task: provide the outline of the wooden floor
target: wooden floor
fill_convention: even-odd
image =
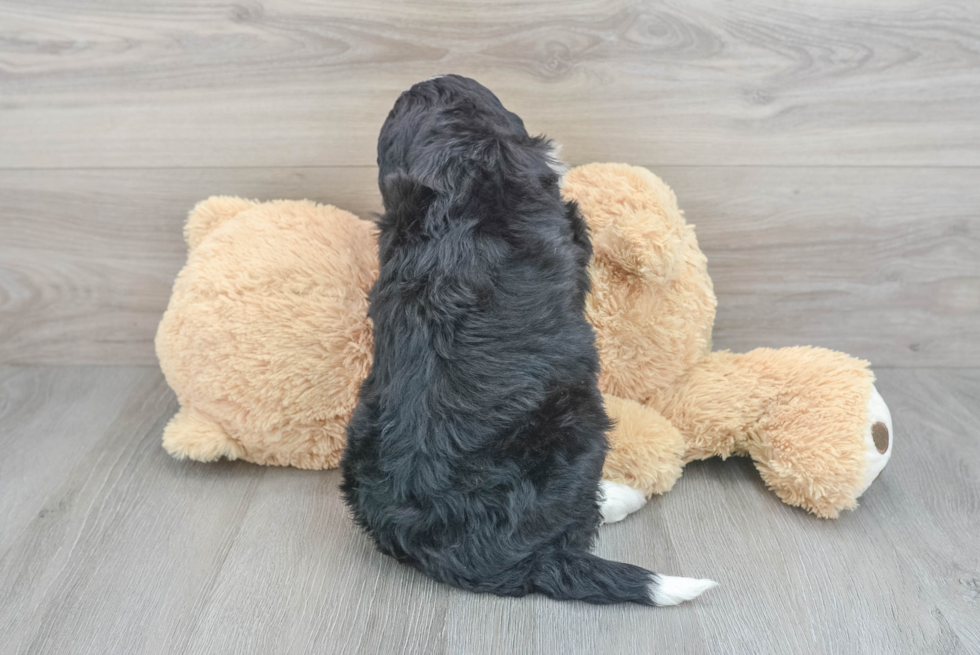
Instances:
[[[0,577],[0,653],[373,653],[980,653],[980,4],[974,0],[616,0],[454,1],[172,0],[0,0]],[[196,464],[173,461],[160,448],[161,430],[177,405],[155,364],[152,337],[186,253],[180,230],[189,207],[211,194],[318,199],[366,216],[379,208],[373,150],[377,132],[397,93],[419,80],[448,71],[473,76],[492,88],[530,127],[562,142],[568,162],[621,161],[648,166],[673,186],[707,256],[719,301],[714,344],[734,350],[813,343],[872,360],[897,424],[896,455],[855,512],[824,522],[778,503],[746,461],[692,463],[674,490],[622,524],[603,528],[599,553],[666,573],[712,577],[723,586],[694,603],[662,610],[475,596],[440,586],[379,556],[352,526],[338,499],[338,473],[263,468],[242,463]]]
[[[690,464],[676,488],[620,524],[602,528],[598,553],[668,573],[708,576],[723,584],[697,601],[674,608],[600,607],[535,598],[507,599],[467,593],[442,586],[378,554],[350,522],[338,497],[338,473],[260,467],[243,463],[196,464],[171,460],[159,446],[161,428],[177,406],[160,373],[150,367],[11,367],[0,369],[0,448],[0,634],[3,653],[602,653],[980,653],[980,405],[980,369],[885,370],[879,373],[879,389],[892,404],[898,429],[895,456],[856,510],[835,521],[821,521],[778,502],[745,459]]]

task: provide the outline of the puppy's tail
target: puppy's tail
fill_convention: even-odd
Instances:
[[[533,583],[536,591],[558,600],[580,600],[597,604],[607,604],[629,602],[656,606],[675,605],[694,598],[718,584],[710,580],[675,577],[656,574],[637,566],[602,559],[585,551],[569,550],[555,550],[543,555],[533,575]]]

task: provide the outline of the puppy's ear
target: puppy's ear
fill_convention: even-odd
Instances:
[[[560,158],[561,145],[543,136],[528,137],[529,144],[541,154],[544,166],[539,172],[540,181],[546,187],[556,186],[560,188],[568,168]]]
[[[559,186],[568,172],[568,167],[564,162],[560,156],[562,145],[551,140],[546,140],[546,160],[549,168],[559,179]]]
[[[387,261],[398,246],[415,242],[422,235],[426,217],[435,196],[434,190],[418,181],[400,169],[383,177],[379,184],[383,198],[385,213],[379,217],[378,224],[381,231],[379,243],[379,257],[382,263]]]
[[[420,219],[427,211],[433,200],[435,193],[433,189],[423,184],[402,170],[398,170],[384,176],[380,182],[380,187],[386,216],[389,221],[400,222],[406,219],[414,221]]]

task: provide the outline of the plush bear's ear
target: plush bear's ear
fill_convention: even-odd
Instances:
[[[256,205],[258,203],[239,198],[227,196],[213,196],[198,203],[189,213],[184,229],[184,237],[189,250],[193,250],[202,242],[204,238],[220,225],[236,216],[241,212]]]
[[[594,257],[605,261],[627,274],[646,280],[655,280],[661,282],[674,277],[679,249],[679,234],[651,235],[644,221],[640,220],[634,215],[627,214],[595,231],[592,238]]]

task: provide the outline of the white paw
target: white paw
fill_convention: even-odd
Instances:
[[[612,523],[620,521],[628,515],[644,506],[646,502],[646,498],[642,492],[629,486],[613,482],[602,480],[599,485],[600,499],[600,507],[603,523]]]
[[[659,606],[676,605],[694,598],[707,590],[718,586],[717,582],[706,579],[695,579],[654,574],[654,580],[650,586],[650,595],[654,603]]]
[[[868,423],[864,434],[866,463],[864,486],[858,493],[858,497],[864,493],[881,472],[888,462],[891,456],[893,448],[894,434],[891,415],[887,405],[873,385],[868,404]]]

